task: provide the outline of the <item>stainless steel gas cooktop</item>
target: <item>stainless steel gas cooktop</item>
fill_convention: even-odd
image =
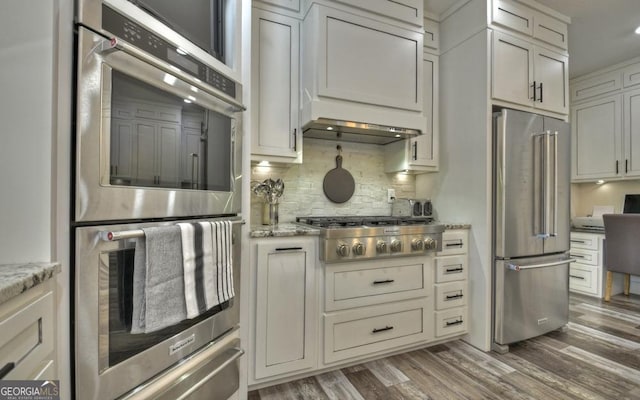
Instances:
[[[434,224],[431,217],[399,217],[377,216],[342,216],[338,217],[297,217],[296,222],[320,229],[320,260],[329,263],[348,261],[368,260],[402,256],[415,256],[441,250],[444,225]]]

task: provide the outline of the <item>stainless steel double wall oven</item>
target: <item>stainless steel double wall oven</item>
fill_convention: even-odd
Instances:
[[[74,329],[75,399],[153,398],[174,399],[225,399],[238,390],[238,359],[242,354],[238,333],[240,280],[242,147],[242,87],[224,65],[224,16],[230,14],[224,7],[236,2],[229,0],[190,1],[189,5],[161,0],[80,0],[77,5],[76,110],[73,210]],[[233,242],[232,247],[235,297],[200,316],[152,333],[131,334],[133,269],[136,241],[143,237],[143,228],[203,220],[228,220],[232,222]],[[185,24],[196,17],[182,14],[181,7],[199,16],[197,22]]]

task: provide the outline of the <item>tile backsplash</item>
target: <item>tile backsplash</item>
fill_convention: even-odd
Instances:
[[[267,178],[282,179],[285,184],[285,189],[279,205],[279,222],[293,222],[296,216],[369,215],[390,215],[391,206],[387,202],[387,188],[395,189],[397,198],[415,197],[415,176],[402,173],[386,174],[384,170],[384,147],[376,145],[340,142],[315,139],[304,139],[303,164],[297,164],[286,167],[269,166],[271,167],[252,166],[251,175],[251,187]],[[326,173],[336,167],[335,158],[338,154],[336,147],[339,143],[342,147],[343,168],[350,172],[355,181],[355,191],[350,200],[339,204],[331,202],[325,195],[323,189],[323,181]],[[263,203],[255,194],[251,193],[251,224],[260,224]]]

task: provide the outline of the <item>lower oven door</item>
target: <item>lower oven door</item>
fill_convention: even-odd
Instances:
[[[124,396],[119,400],[146,400],[150,399],[165,400],[207,400],[218,399],[222,400],[229,399],[239,388],[239,359],[245,352],[240,348],[239,331],[236,330],[220,340],[212,343],[176,367],[152,380],[148,383],[136,389],[131,393]]]
[[[75,374],[76,398],[81,399],[115,399],[166,373],[236,328],[239,323],[240,270],[241,252],[240,217],[224,218],[233,222],[233,246],[232,250],[233,278],[235,296],[230,300],[212,308],[202,315],[150,333],[131,333],[133,281],[133,261],[135,257],[135,238],[112,240],[104,240],[107,232],[129,232],[148,227],[175,224],[175,221],[88,227],[80,227],[75,230]]]

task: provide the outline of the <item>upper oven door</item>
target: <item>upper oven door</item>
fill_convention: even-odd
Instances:
[[[76,222],[239,214],[241,207],[241,117],[242,105],[223,92],[214,90],[169,64],[117,40],[109,40],[80,26],[79,32],[75,183],[75,218]]]

